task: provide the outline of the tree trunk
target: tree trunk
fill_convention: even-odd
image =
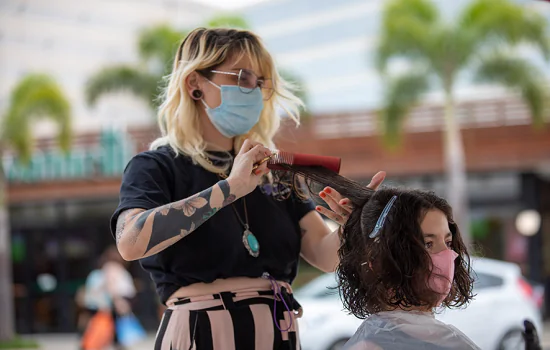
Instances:
[[[467,179],[464,150],[459,123],[455,115],[454,106],[454,101],[451,92],[447,90],[445,98],[445,112],[444,116],[445,120],[444,145],[445,169],[447,180],[447,195],[449,202],[453,209],[454,219],[458,226],[465,244],[469,248],[471,241],[469,215],[469,205],[467,187]]]
[[[0,303],[1,307],[0,316],[0,343],[14,338],[14,301],[12,293],[13,287],[11,257],[11,245],[7,195],[7,182],[2,165],[2,152],[0,152]]]

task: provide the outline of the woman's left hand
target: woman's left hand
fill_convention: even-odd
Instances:
[[[325,187],[319,194],[322,199],[327,203],[330,209],[318,205],[315,210],[342,226],[347,222],[349,216],[353,209],[352,204],[348,198],[343,198],[339,192],[330,187]],[[371,181],[367,187],[373,190],[377,190],[385,178],[386,174],[383,170],[374,175]]]

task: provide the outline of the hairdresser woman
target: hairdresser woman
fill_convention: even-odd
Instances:
[[[160,298],[167,306],[157,334],[155,349],[295,349],[300,345],[296,321],[299,305],[293,298],[290,285],[295,277],[300,255],[322,271],[333,271],[338,261],[339,235],[327,228],[311,201],[302,201],[293,194],[284,199],[260,188],[259,183],[270,183],[266,162],[253,171],[253,166],[270,155],[275,146],[272,139],[279,126],[278,107],[283,108],[297,124],[300,100],[291,93],[277,72],[273,60],[257,36],[249,31],[199,28],[191,32],[179,47],[159,114],[162,137],[152,143],[151,150],[137,155],[129,163],[123,175],[119,205],[110,222],[121,255],[127,260],[139,260],[154,281]],[[317,208],[330,216],[345,221],[346,207],[334,201],[342,199],[335,194],[322,192],[333,211]],[[384,180],[381,173],[370,185],[376,187]]]

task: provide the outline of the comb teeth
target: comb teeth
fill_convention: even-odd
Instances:
[[[273,170],[287,170],[289,168],[281,165],[312,167],[323,167],[338,174],[340,170],[341,159],[337,157],[295,153],[280,150],[272,152],[272,156],[268,161],[267,167]]]
[[[274,165],[278,164],[282,164],[293,165],[294,161],[294,154],[289,152],[281,151],[277,151],[274,157],[273,157],[267,162],[270,164]]]

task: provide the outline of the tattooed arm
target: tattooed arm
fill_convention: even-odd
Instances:
[[[117,220],[115,236],[119,252],[125,260],[134,260],[153,255],[165,249],[189,234],[200,226],[220,209],[230,204],[235,200],[246,195],[255,189],[260,178],[268,172],[267,163],[263,163],[253,173],[253,165],[272,153],[256,141],[245,140],[238,155],[235,157],[230,175],[227,180],[223,180],[211,187],[188,198],[149,210],[139,209],[129,209],[121,213]]]
[[[129,209],[122,212],[117,219],[116,232],[116,243],[121,256],[126,260],[134,260],[153,255],[165,249],[189,234],[201,225],[220,209],[232,203],[237,198],[235,188],[231,186],[229,180],[222,180],[213,186],[191,197],[149,210],[139,209]]]

